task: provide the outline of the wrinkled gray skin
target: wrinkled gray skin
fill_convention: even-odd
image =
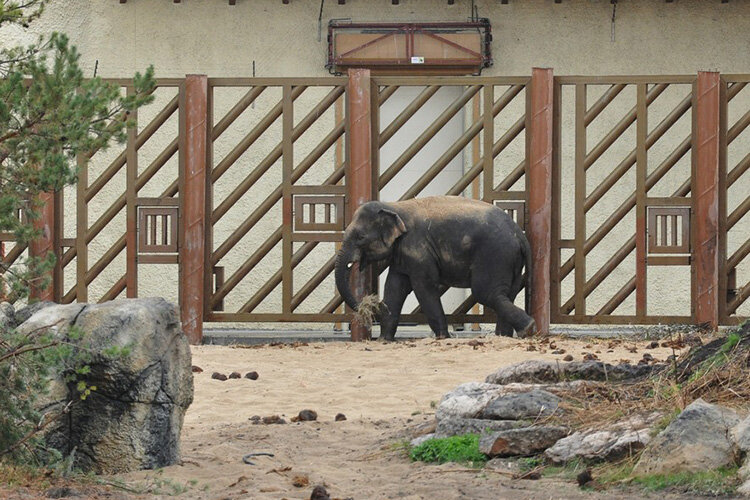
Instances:
[[[536,327],[532,317],[512,303],[527,279],[521,271],[526,267],[526,275],[530,274],[531,258],[528,241],[521,230],[505,211],[484,202],[453,196],[441,196],[390,203],[368,202],[358,209],[346,230],[342,246],[337,256],[335,273],[337,289],[349,306],[356,310],[359,305],[350,287],[350,271],[355,262],[361,270],[371,263],[382,269],[389,267],[383,301],[386,307],[380,314],[381,339],[390,340],[394,338],[403,304],[408,294],[413,290],[432,330],[439,339],[448,337],[448,326],[440,299],[442,292],[449,287],[470,288],[478,302],[495,310],[497,314],[496,334],[512,336],[514,329],[520,338],[533,333]]]

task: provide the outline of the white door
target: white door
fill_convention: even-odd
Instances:
[[[464,132],[464,113],[461,109],[380,192],[380,201],[397,201],[435,162]],[[444,86],[380,149],[380,170],[381,174],[409,147],[442,112],[460,96],[465,88],[458,86]],[[380,108],[380,130],[383,131],[425,88],[404,86],[399,88]],[[462,177],[464,165],[462,152],[447,165],[417,197],[443,195]],[[445,313],[451,313],[468,295],[467,289],[450,289],[441,297]],[[408,314],[416,308],[418,303],[413,293],[410,293],[401,314]],[[383,289],[388,270],[380,276],[380,296],[383,297]]]

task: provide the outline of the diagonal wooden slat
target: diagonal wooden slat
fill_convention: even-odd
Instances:
[[[252,172],[245,177],[219,205],[213,212],[212,217],[212,223],[216,224],[228,211],[271,167],[283,155],[283,142],[279,142],[274,148],[256,167]],[[296,141],[319,118],[344,92],[344,87],[336,87],[302,119],[294,129],[292,135],[292,141]],[[341,132],[343,132],[344,124],[340,124]]]
[[[637,108],[635,105],[618,123],[612,130],[603,137],[591,151],[587,153],[583,167],[587,170],[595,163],[598,158],[602,156],[621,135],[635,122],[637,113]],[[668,84],[657,84],[647,91],[646,104],[649,105],[668,88]]]
[[[596,119],[603,110],[626,88],[626,84],[613,84],[586,112],[584,118],[584,124],[587,126]]]
[[[391,123],[390,122],[380,134],[379,139],[379,143],[381,147],[392,138],[395,133],[425,105],[428,101],[442,87],[436,85],[428,86],[408,105],[407,105]]]
[[[102,297],[97,303],[102,303],[108,301],[113,300],[123,292],[126,288],[126,276],[122,276]]]
[[[379,179],[379,186],[381,189],[397,175],[419,151],[421,151],[440,130],[451,120],[482,87],[477,84],[468,88],[452,103],[443,111],[433,123],[429,125],[425,131],[421,134],[415,140],[381,175]]]
[[[239,283],[282,239],[282,229],[278,227],[257,249],[229,278],[225,280],[224,284],[213,293],[210,299],[210,306],[213,307],[226,297]]]
[[[268,87],[262,86],[254,86],[213,126],[211,139],[214,141],[220,137],[234,122],[263,92]]]
[[[622,161],[591,193],[586,199],[584,206],[587,212],[623,177],[636,162],[636,149],[634,148]],[[647,137],[646,142],[647,149],[651,148],[691,107],[692,103],[692,95],[688,95],[679,103],[677,107],[662,120],[651,132]],[[675,151],[680,151],[686,146],[684,141]]]
[[[213,167],[211,174],[211,181],[214,183],[223,176],[226,172],[236,161],[282,114],[283,104],[283,100],[280,100],[266,115],[217,165]],[[292,88],[292,99],[293,101],[303,93],[306,87],[302,86]]]
[[[336,257],[335,255],[327,261],[323,265],[293,297],[291,302],[292,310],[293,311],[332,273],[335,267],[335,261]]]
[[[171,100],[149,124],[136,136],[135,147],[137,151],[179,108],[179,94]],[[97,179],[90,184],[86,191],[86,202],[91,201],[99,192],[116,174],[125,165],[126,161],[127,150],[124,150],[108,167]]]

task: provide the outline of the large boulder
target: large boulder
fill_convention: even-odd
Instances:
[[[750,416],[749,416],[732,429],[731,436],[740,452],[746,455],[750,455]]]
[[[663,431],[655,437],[644,451],[634,470],[636,475],[661,474],[680,472],[697,472],[715,469],[733,463],[735,459],[735,449],[730,437],[730,430],[740,422],[734,410],[707,403],[700,398],[692,403]]]
[[[85,379],[87,385],[96,387],[85,400],[81,400],[74,381],[66,383],[62,378],[53,381],[51,393],[43,411],[55,411],[72,401],[69,411],[47,434],[47,442],[67,455],[74,452],[76,466],[83,470],[101,473],[115,473],[174,464],[179,460],[179,438],[185,412],[193,399],[193,383],[189,345],[180,327],[179,316],[175,306],[159,298],[121,300],[94,305],[77,304],[48,306],[38,311],[18,328],[23,332],[46,326],[51,327],[58,338],[72,341],[77,348],[88,350],[90,373]],[[105,351],[113,347],[129,350],[128,354],[115,356]],[[78,341],[69,336],[72,326],[85,333]]]

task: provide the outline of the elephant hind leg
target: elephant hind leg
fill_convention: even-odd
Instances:
[[[494,308],[498,317],[498,331],[505,336],[510,327],[516,331],[519,338],[523,338],[533,334],[536,329],[535,321],[522,309],[514,305],[512,301],[506,296],[500,294],[490,306]],[[507,328],[505,331],[499,327]]]
[[[513,330],[514,332],[513,326],[508,323],[498,316],[498,318],[496,323],[496,327],[495,334],[509,337],[513,337]]]

